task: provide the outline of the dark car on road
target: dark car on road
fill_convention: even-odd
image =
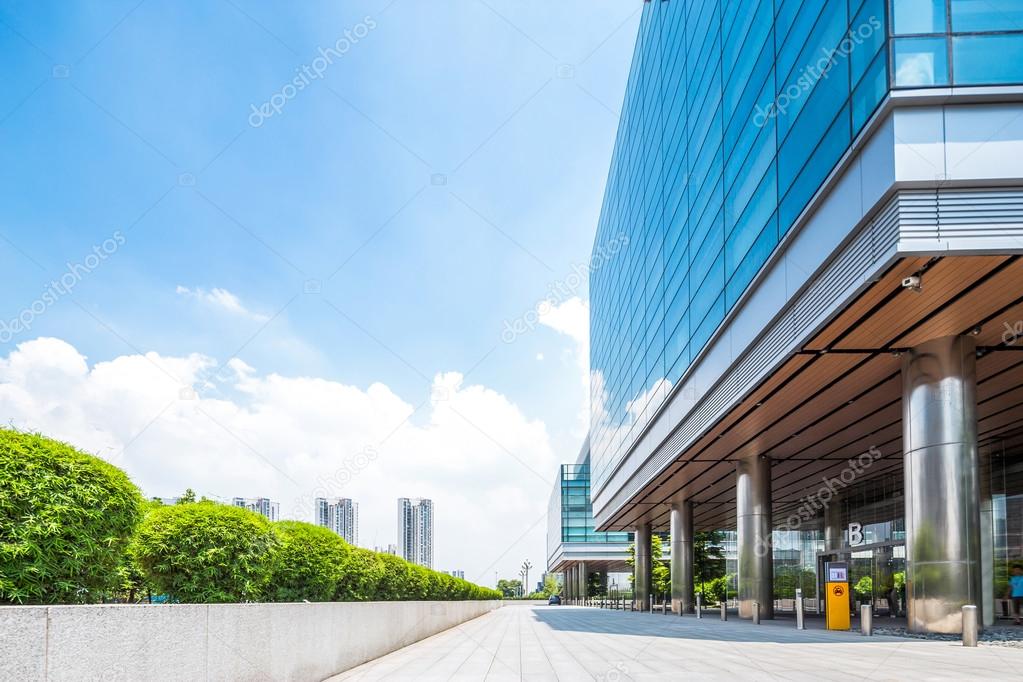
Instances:
[[[549,598],[548,603],[550,605],[560,605],[561,601],[560,596],[555,594],[551,594]]]

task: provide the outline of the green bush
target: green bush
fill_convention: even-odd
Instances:
[[[0,602],[31,603],[85,603],[99,601],[117,591],[120,579],[118,568],[122,563],[128,541],[141,515],[142,496],[122,471],[98,458],[81,452],[70,446],[42,436],[0,428]]]
[[[264,598],[271,567],[280,542],[269,521],[260,515],[241,508],[206,501],[159,507],[149,512],[143,521],[131,546],[131,551],[146,577],[157,590],[165,594],[173,601],[192,603],[216,603],[260,600]]]
[[[338,596],[339,601],[371,601],[377,598],[378,590],[386,570],[386,566],[382,557],[387,556],[361,548],[352,547],[342,567]]]
[[[269,601],[294,602],[306,600],[312,602],[331,601],[336,598],[342,576],[341,572],[350,552],[350,548],[340,536],[326,528],[298,521],[283,521],[273,524],[280,544],[272,559],[266,596]]]

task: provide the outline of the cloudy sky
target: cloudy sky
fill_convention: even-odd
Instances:
[[[0,5],[0,256],[4,289],[0,312],[0,415],[8,424],[61,438],[121,465],[148,496],[173,496],[189,487],[210,496],[271,496],[287,517],[311,520],[314,495],[347,495],[360,502],[362,545],[395,543],[397,496],[432,497],[436,505],[436,569],[462,569],[478,583],[514,575],[527,557],[538,569],[545,564],[546,507],[557,463],[574,459],[585,431],[587,292],[572,276],[589,256],[641,7],[639,0],[480,0],[269,3],[251,0],[47,2],[13,0]],[[535,309],[555,289],[554,304]]]

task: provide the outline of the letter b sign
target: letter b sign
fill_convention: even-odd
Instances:
[[[861,523],[854,522],[849,524],[848,529],[848,538],[850,546],[858,546],[864,544],[864,535]]]

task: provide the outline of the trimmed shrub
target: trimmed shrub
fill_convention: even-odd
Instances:
[[[327,528],[297,521],[281,521],[273,524],[280,543],[271,563],[267,595],[268,601],[294,602],[306,600],[311,602],[330,601],[336,599],[342,576],[342,571],[347,561],[351,548],[341,537]]]
[[[260,515],[241,508],[206,501],[154,508],[145,517],[131,546],[131,551],[147,579],[155,589],[165,594],[173,601],[192,603],[218,603],[260,600],[264,598],[271,565],[280,542],[269,521]]]
[[[0,428],[0,602],[31,603],[86,603],[100,601],[118,589],[119,572],[130,537],[141,516],[142,496],[122,471],[97,457],[86,454],[66,444],[38,435]]]
[[[341,601],[371,601],[377,598],[378,589],[387,569],[382,556],[388,556],[358,547],[352,547],[342,568],[337,599]]]

